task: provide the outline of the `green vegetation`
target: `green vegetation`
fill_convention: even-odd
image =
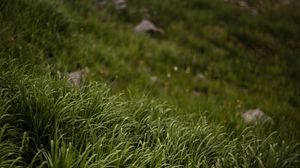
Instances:
[[[249,1],[247,8],[221,0],[153,0],[149,1],[129,0],[125,10],[118,10],[110,3],[104,6],[99,5],[102,0],[0,0],[0,7],[0,167],[203,167],[297,167],[299,163],[300,116],[299,112],[300,106],[300,24],[300,4],[295,0],[286,5],[281,1],[261,0]],[[274,125],[261,124],[250,127],[242,122],[240,115],[245,111],[254,108],[260,108],[274,119]],[[165,31],[163,35],[134,34],[133,29],[143,18],[148,18]],[[70,87],[64,74],[86,67],[90,69],[86,82],[80,87]],[[253,10],[259,12],[255,16]]]

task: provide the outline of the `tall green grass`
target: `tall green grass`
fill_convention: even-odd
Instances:
[[[237,135],[227,133],[222,126],[207,122],[206,118],[202,118],[194,125],[179,121],[171,115],[176,111],[168,105],[143,97],[132,95],[128,96],[122,95],[112,95],[106,86],[95,83],[88,84],[81,88],[73,88],[67,85],[66,80],[51,76],[42,75],[44,71],[37,72],[38,68],[32,68],[32,66],[21,66],[9,60],[1,59],[0,72],[1,105],[0,124],[1,128],[0,141],[1,150],[0,155],[0,167],[292,167],[299,163],[298,147],[275,143],[272,143],[271,138],[274,134],[264,139],[257,138],[250,127]]]

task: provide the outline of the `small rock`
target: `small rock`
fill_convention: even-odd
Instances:
[[[114,4],[115,8],[119,10],[126,9],[127,7],[127,5],[126,0],[114,0]]]
[[[70,85],[74,86],[79,87],[83,81],[84,81],[86,77],[89,72],[89,68],[85,67],[87,68],[84,68],[84,69],[69,73],[68,76],[69,80],[68,81]]]
[[[96,7],[101,8],[102,8],[106,6],[111,5],[118,10],[122,10],[127,8],[127,5],[126,0],[96,0]]]
[[[162,34],[164,33],[163,30],[157,27],[151,22],[148,20],[145,19],[143,20],[136,26],[134,31],[138,33],[142,32],[151,33],[158,33]]]
[[[157,76],[151,76],[150,79],[151,82],[154,83],[158,81],[159,80]]]
[[[248,8],[249,7],[247,3],[248,2],[243,1],[239,1],[238,3],[240,7]]]
[[[259,109],[251,109],[253,110],[249,110],[242,114],[242,118],[244,119],[245,123],[258,123],[258,122],[274,124],[274,122],[272,118],[267,115],[262,111]]]
[[[198,73],[196,76],[196,79],[201,80],[205,79],[205,77],[202,73]]]

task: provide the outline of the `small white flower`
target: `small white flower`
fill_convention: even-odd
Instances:
[[[171,74],[169,72],[167,75],[168,78],[171,78]]]

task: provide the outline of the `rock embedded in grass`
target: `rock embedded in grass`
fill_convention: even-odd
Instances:
[[[74,86],[79,87],[85,79],[88,73],[89,73],[89,69],[87,66],[86,68],[73,72],[69,73],[68,76],[69,80],[68,81],[70,85]]]
[[[164,31],[160,28],[159,28],[152,23],[151,21],[145,19],[143,20],[135,27],[134,31],[138,33],[142,33],[143,32],[152,34],[155,33],[164,34]]]
[[[158,78],[157,76],[151,76],[150,79],[151,83],[154,83],[160,80]]]
[[[126,9],[127,7],[127,5],[126,0],[114,0],[114,4],[115,8],[119,10]]]
[[[100,8],[102,8],[108,5],[113,5],[115,9],[120,10],[126,9],[127,7],[127,5],[126,0],[109,0],[111,1],[107,0],[97,0],[96,3],[96,5]]]
[[[205,78],[205,76],[201,73],[199,73],[196,75],[196,79],[199,80],[204,80]]]
[[[274,122],[272,118],[264,113],[264,112],[259,109],[251,109],[253,110],[249,110],[242,114],[242,117],[246,124],[247,123],[254,123],[256,124],[260,122],[261,123],[265,123],[274,124]]]

